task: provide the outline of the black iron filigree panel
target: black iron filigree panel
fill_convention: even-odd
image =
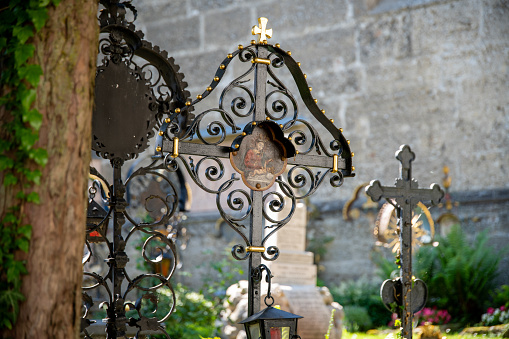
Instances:
[[[129,16],[136,18],[137,12],[129,2],[103,0],[99,20],[101,28],[96,84],[92,149],[101,157],[109,160],[113,171],[111,179],[92,166],[90,170],[91,182],[89,193],[90,197],[87,222],[87,238],[84,257],[83,303],[84,311],[82,316],[81,331],[84,338],[92,338],[106,334],[107,338],[137,338],[143,334],[157,334],[170,338],[163,324],[172,313],[176,302],[171,280],[178,263],[178,252],[175,243],[175,236],[184,206],[182,185],[175,180],[183,176],[178,172],[169,172],[163,161],[159,159],[151,160],[148,164],[136,162],[124,179],[122,169],[125,162],[136,158],[147,149],[150,139],[161,126],[166,115],[180,107],[184,107],[189,94],[178,67],[166,52],[143,40],[143,36],[128,19]],[[128,246],[134,248],[139,245],[143,264],[156,268],[155,273],[148,274],[135,270],[138,263],[127,255]],[[180,130],[187,129],[193,117],[189,112],[173,118]],[[99,325],[105,322],[105,328]]]

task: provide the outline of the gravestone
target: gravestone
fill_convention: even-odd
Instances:
[[[262,261],[271,271],[273,276],[272,281],[280,286],[280,301],[276,295],[276,303],[280,302],[283,310],[303,316],[299,321],[298,333],[302,338],[311,339],[322,339],[327,331],[330,321],[332,296],[330,302],[326,303],[320,291],[316,286],[317,276],[317,266],[313,263],[314,253],[305,250],[306,242],[307,210],[305,204],[297,203],[292,219],[282,228],[267,240],[267,246],[277,246],[280,250],[280,255],[276,261]],[[332,329],[330,338],[340,339],[341,326]],[[280,220],[290,213],[290,208],[287,204],[276,218]],[[338,311],[338,319],[340,323],[342,317],[340,304],[334,303]],[[271,228],[267,228],[265,232],[270,232]]]
[[[313,252],[305,251],[306,243],[306,236],[307,214],[306,206],[302,203],[297,203],[293,217],[289,222],[271,237],[267,241],[267,246],[277,246],[280,250],[280,255],[276,261],[262,261],[270,269],[274,276],[272,282],[285,285],[295,285],[316,286],[317,272],[317,267],[313,262]],[[278,214],[288,215],[290,207],[286,207]]]

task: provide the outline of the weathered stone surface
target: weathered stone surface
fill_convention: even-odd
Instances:
[[[315,286],[317,279],[317,269],[316,265],[310,264],[299,264],[280,262],[282,261],[278,259],[277,261],[270,263],[270,269],[274,276],[273,280],[276,283],[295,286],[298,285]]]
[[[481,38],[483,44],[494,44],[507,45],[507,38],[509,35],[509,23],[507,19],[509,15],[509,8],[506,0],[482,0],[482,17]]]
[[[246,18],[250,16],[249,8],[237,8],[227,11],[223,11],[215,13],[211,13],[205,17],[205,32],[204,36],[206,45],[226,46],[231,45],[235,46],[238,44],[247,44],[252,38],[250,30],[251,26],[246,22]]]
[[[499,188],[509,188],[509,95],[509,32],[508,7],[505,0],[356,0],[319,2],[262,0],[254,5],[249,1],[217,0],[159,1],[148,5],[149,19],[140,13],[135,25],[148,28],[147,38],[172,53],[189,83],[194,98],[206,88],[223,58],[239,44],[246,44],[251,39],[250,30],[259,15],[268,17],[275,36],[268,43],[278,42],[300,62],[319,105],[351,141],[356,177],[347,179],[341,189],[330,188],[327,177],[315,195],[306,202],[316,204],[317,216],[310,221],[308,237],[331,236],[335,240],[323,245],[328,251],[322,258],[319,274],[328,284],[375,273],[371,260],[373,220],[365,216],[354,222],[344,222],[341,217],[341,209],[355,187],[376,178],[389,185],[399,173],[393,152],[403,143],[410,144],[417,156],[413,172],[422,188],[442,179],[442,165],[448,165],[453,179],[452,191],[484,191]],[[190,217],[192,238],[183,258],[185,268],[191,270],[201,264],[203,247],[217,250],[240,242],[240,237],[227,226],[222,226],[223,236],[217,235],[216,224],[219,214],[206,220],[192,215],[199,210],[215,210],[215,197],[193,186],[194,201]],[[507,207],[498,203],[492,206],[460,208],[456,212],[468,232],[473,235],[483,229],[488,229],[496,246],[509,233]],[[509,256],[502,258],[502,276],[507,280]],[[242,66],[232,65],[233,75],[227,74],[231,80],[242,73]],[[188,12],[176,18],[173,13],[186,6]],[[171,12],[155,18],[157,8]],[[186,283],[196,284],[199,279],[186,278]],[[291,82],[290,75],[282,76],[286,84]],[[200,276],[205,271],[197,268],[194,276]],[[325,135],[319,126],[315,126],[321,136]],[[231,175],[227,167],[225,178]]]
[[[200,47],[200,35],[198,30],[200,26],[200,19],[197,15],[193,17],[180,17],[174,20],[156,20],[145,23],[146,39],[153,42],[169,52],[184,50],[193,50]],[[172,27],[171,31],[168,27]]]
[[[308,75],[309,82],[313,84],[313,89],[314,97],[318,99],[321,107],[325,100],[336,97],[338,93],[347,94],[353,94],[359,92],[363,85],[363,70],[354,66],[343,68],[336,70],[333,69],[326,72],[313,72]],[[335,112],[331,112],[326,109],[326,111],[335,115],[338,114]]]
[[[302,67],[303,71],[308,72],[318,69],[330,70],[331,69],[340,69],[355,61],[355,32],[353,28],[337,28],[323,32],[314,32],[303,36],[299,36],[281,41],[281,48],[292,51],[292,56],[302,63]]]
[[[143,19],[143,21],[148,22],[155,20],[159,20],[163,19],[170,18],[182,17],[187,15],[187,0],[174,0],[170,1],[162,0],[139,0],[134,4],[138,12],[138,17]]]
[[[200,95],[213,80],[216,71],[219,67],[221,63],[226,57],[226,55],[231,51],[223,50],[216,50],[212,52],[196,53],[193,58],[180,57],[178,61],[182,71],[185,75],[185,80],[189,83],[189,88],[194,99],[198,93]],[[217,101],[215,101],[213,107],[217,107]],[[213,104],[209,100],[209,105]]]
[[[411,38],[414,54],[418,55],[434,53],[455,53],[460,48],[468,47],[474,44],[478,43],[481,7],[480,2],[476,1],[458,2],[454,1],[447,3],[415,9],[412,13],[412,25]]]
[[[375,63],[380,63],[381,60],[406,58],[410,56],[412,52],[412,41],[410,36],[411,32],[411,18],[409,13],[404,13],[385,17],[360,24],[359,38],[361,62],[370,64]]]
[[[315,29],[323,29],[324,26],[333,26],[344,21],[348,14],[348,6],[346,0],[325,0],[317,2],[312,0],[288,0],[269,3],[262,3],[256,6],[256,17],[263,16],[269,18],[269,28],[274,28],[274,39],[278,40],[286,36],[305,36],[304,32]]]
[[[206,11],[206,10],[222,8],[229,6],[235,3],[235,0],[190,0],[190,6],[191,6],[193,10],[200,11]]]

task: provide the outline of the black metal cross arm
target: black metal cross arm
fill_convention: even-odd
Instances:
[[[160,152],[163,152],[175,154],[198,155],[206,154],[212,156],[223,158],[228,158],[232,148],[228,146],[208,145],[207,144],[179,141],[177,150],[173,141],[162,137],[158,140],[157,145],[161,147]],[[293,157],[288,159],[288,164],[293,165],[299,165],[312,167],[329,168],[333,167],[333,161],[331,157],[315,155],[306,155],[298,154]],[[346,161],[342,158],[338,158],[338,162],[337,165],[339,170],[346,169]]]
[[[438,204],[445,194],[438,184],[434,183],[427,189],[422,188],[420,189],[411,185],[410,189],[406,189],[403,187],[392,187],[382,186],[379,180],[372,180],[366,189],[366,193],[375,201],[379,201],[381,198],[392,199],[396,200],[397,204],[400,206],[405,203],[409,204],[413,204],[419,201],[430,201],[434,205]],[[411,182],[417,184],[416,180]]]
[[[180,154],[187,155],[198,155],[202,156],[204,155],[223,158],[228,158],[232,148],[228,146],[211,145],[200,143],[196,143],[180,141],[178,143],[173,139],[170,140],[166,138],[160,140],[160,144],[158,141],[157,145],[162,145],[160,152],[170,153],[176,156]]]
[[[412,170],[411,163],[415,158],[415,154],[408,145],[402,145],[395,155],[396,159],[400,160],[400,166],[401,178],[396,179],[395,187],[390,187],[382,186],[379,180],[375,180],[371,181],[369,186],[366,187],[366,192],[374,201],[378,201],[382,198],[391,199],[395,199],[399,207],[403,207],[406,204],[413,204],[419,201],[428,200],[432,202],[432,204],[436,204],[442,199],[445,194],[438,184],[432,184],[429,189],[418,189],[418,182],[412,178]]]

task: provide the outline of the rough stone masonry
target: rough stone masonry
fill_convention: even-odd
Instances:
[[[369,256],[374,246],[372,221],[363,215],[355,221],[345,222],[341,217],[341,208],[357,186],[374,179],[389,183],[398,175],[393,161],[394,151],[402,144],[409,144],[417,155],[414,174],[422,184],[442,181],[442,166],[449,165],[452,181],[451,192],[461,204],[454,211],[471,237],[488,228],[495,248],[499,249],[509,242],[509,32],[509,0],[257,0],[141,0],[134,3],[139,12],[137,26],[146,32],[146,38],[169,52],[180,66],[193,96],[203,91],[223,58],[240,44],[248,44],[251,39],[250,28],[260,16],[267,17],[274,34],[269,44],[278,42],[301,63],[320,105],[345,133],[355,154],[356,177],[337,190],[323,185],[308,203],[316,212],[308,228],[308,237],[333,237],[321,262],[320,278],[330,283],[372,274],[374,267]],[[229,239],[214,238],[216,217],[213,203],[203,205],[203,199],[214,199],[196,188],[189,223],[197,225],[189,228],[192,238],[183,260],[185,270],[194,270],[193,258],[208,244],[215,251],[223,241],[225,248]],[[501,261],[500,283],[509,281],[509,256]],[[442,212],[434,209],[435,216]]]

